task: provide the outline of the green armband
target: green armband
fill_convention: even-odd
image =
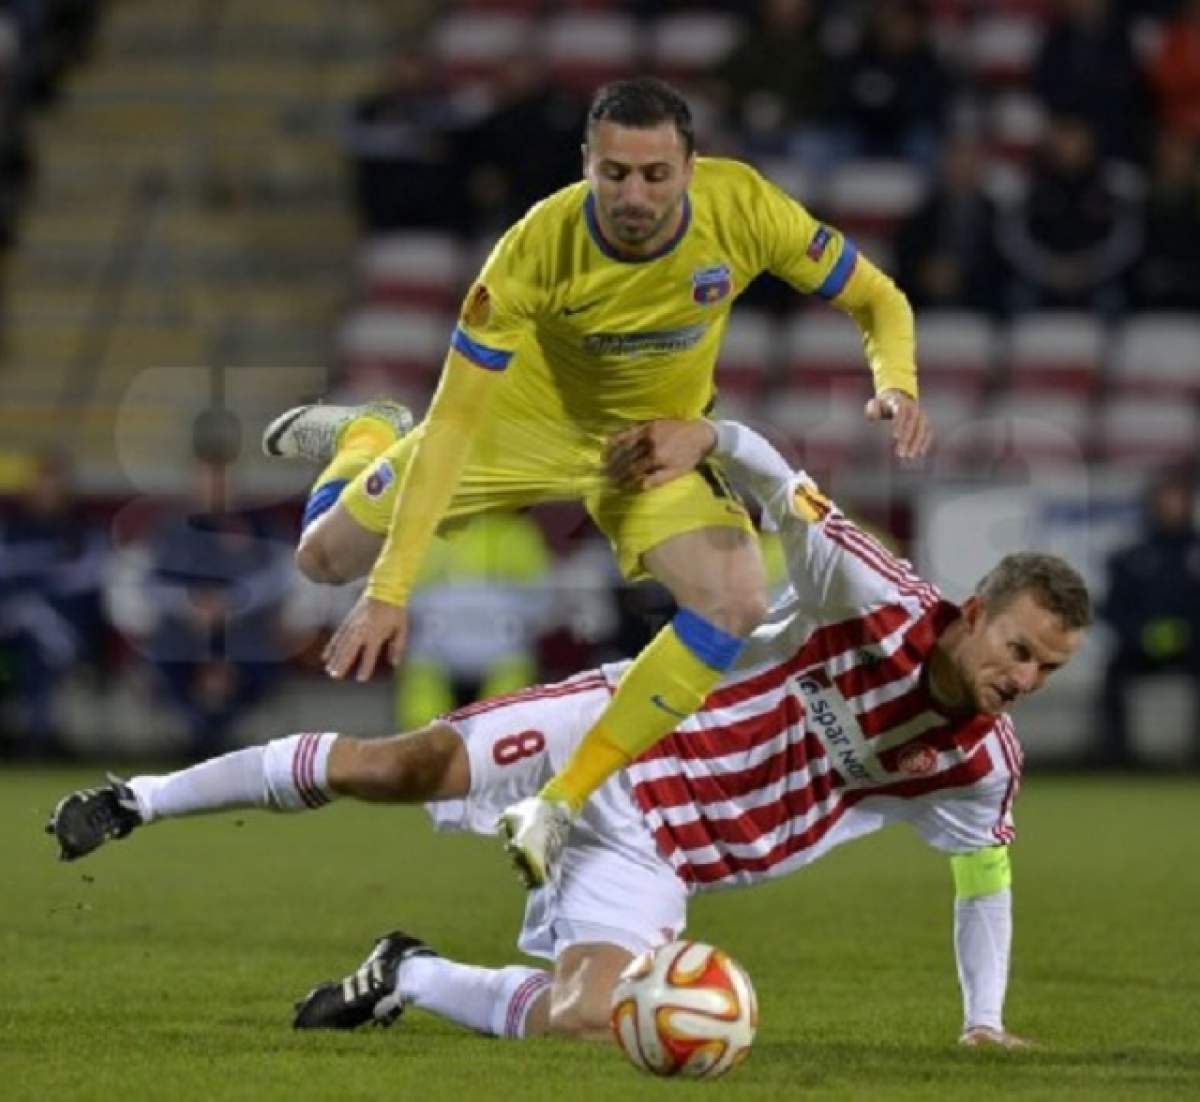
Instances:
[[[982,849],[968,854],[952,855],[951,863],[957,898],[966,899],[997,893],[1011,886],[1011,869],[1007,845]]]

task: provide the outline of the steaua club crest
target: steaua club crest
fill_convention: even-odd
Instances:
[[[913,776],[922,776],[933,772],[937,763],[937,754],[933,748],[925,744],[918,744],[906,748],[898,758],[898,767],[901,772]]]
[[[472,328],[478,329],[486,327],[491,317],[491,302],[490,293],[485,285],[477,282],[470,290],[462,308],[461,317],[462,322]]]
[[[389,460],[383,458],[367,478],[364,487],[366,496],[373,498],[379,498],[395,480],[395,473]]]
[[[695,271],[692,275],[693,288],[692,295],[694,301],[701,305],[710,305],[725,299],[731,292],[733,287],[732,272],[727,264],[720,264]]]

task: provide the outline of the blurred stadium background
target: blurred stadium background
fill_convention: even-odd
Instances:
[[[702,151],[746,158],[858,244],[898,280],[917,308],[922,395],[940,434],[934,458],[921,470],[900,470],[860,412],[870,385],[853,325],[834,311],[763,279],[736,308],[718,375],[721,412],[756,425],[956,598],[1006,549],[1036,545],[1068,554],[1110,604],[1081,659],[1017,716],[1029,757],[1041,763],[1180,766],[1200,753],[1200,545],[1192,531],[1200,371],[1200,3],[1102,0],[763,0],[759,3],[308,0],[12,0],[0,6],[0,732],[4,755],[187,756],[299,729],[392,730],[464,698],[635,652],[670,612],[654,587],[624,587],[580,509],[554,506],[488,523],[436,555],[420,598],[411,661],[400,681],[336,686],[320,672],[320,645],[355,595],[306,585],[289,562],[308,471],[265,461],[257,437],[274,412],[305,397],[399,394],[421,411],[435,381],[460,296],[497,233],[537,198],[578,176],[583,107],[597,83],[650,71],[676,81],[694,104]],[[1128,746],[1112,720],[1128,688]]]

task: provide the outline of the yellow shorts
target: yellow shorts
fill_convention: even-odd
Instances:
[[[621,573],[632,579],[647,576],[641,561],[645,553],[672,536],[708,527],[736,528],[753,534],[754,528],[746,509],[716,464],[705,463],[694,472],[648,491],[626,491],[609,484],[603,475],[603,440],[574,435],[537,422],[491,421],[475,443],[439,531],[444,534],[471,517],[494,509],[518,509],[549,501],[580,500],[613,547]],[[420,425],[361,472],[344,490],[339,500],[359,525],[373,533],[386,534],[391,520],[396,492],[424,427]]]

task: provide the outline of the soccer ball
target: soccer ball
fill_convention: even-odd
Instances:
[[[746,1059],[758,1024],[757,998],[747,973],[723,951],[701,942],[678,941],[641,953],[626,968],[617,981],[612,1000],[611,1025],[621,1050],[638,1069],[657,1075],[708,1078],[718,1077]]]

